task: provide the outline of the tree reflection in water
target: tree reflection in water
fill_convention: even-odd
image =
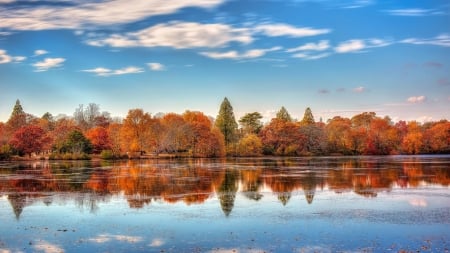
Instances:
[[[317,191],[326,188],[337,193],[353,192],[365,197],[376,197],[379,191],[389,191],[394,187],[410,188],[433,184],[448,186],[450,182],[449,156],[423,158],[419,157],[368,157],[358,158],[348,157],[336,158],[240,159],[231,161],[219,160],[156,160],[108,162],[48,162],[44,161],[35,163],[5,163],[0,166],[0,196],[6,196],[18,220],[24,208],[40,200],[49,206],[56,200],[74,200],[80,208],[86,208],[93,213],[99,208],[97,203],[110,201],[111,197],[123,194],[131,208],[141,208],[157,200],[169,203],[183,202],[189,205],[202,203],[208,199],[217,196],[225,216],[229,216],[235,204],[236,195],[240,192],[250,200],[257,201],[264,197],[262,189],[275,193],[283,206],[288,204],[293,192],[303,191],[307,203],[311,205]]]

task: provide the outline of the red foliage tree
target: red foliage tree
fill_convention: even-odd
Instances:
[[[109,138],[108,130],[106,128],[102,127],[96,127],[91,129],[86,132],[86,136],[91,142],[93,146],[93,153],[99,153],[103,150],[108,150],[112,148],[112,144]]]
[[[10,142],[10,145],[20,152],[26,154],[30,154],[34,152],[40,152],[45,144],[49,142],[49,138],[46,135],[44,131],[41,127],[34,125],[29,125],[20,128],[14,133],[12,138]]]

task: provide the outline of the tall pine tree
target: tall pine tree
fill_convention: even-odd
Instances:
[[[224,136],[225,141],[225,145],[227,145],[236,141],[236,134],[238,126],[237,122],[236,122],[233,110],[233,108],[230,103],[228,99],[225,97],[220,107],[219,113],[217,117],[215,122],[215,126],[221,131]]]
[[[291,122],[292,120],[292,118],[284,106],[283,105],[276,115],[276,118],[281,120]]]
[[[308,106],[305,111],[304,116],[301,122],[302,125],[314,125],[315,123],[314,117],[310,108]]]
[[[17,99],[14,107],[10,117],[7,123],[7,124],[12,131],[14,131],[18,129],[26,124],[26,114],[23,109],[21,105],[19,100]]]

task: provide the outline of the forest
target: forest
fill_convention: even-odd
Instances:
[[[275,156],[365,155],[428,154],[450,154],[450,122],[446,119],[434,122],[421,123],[414,121],[403,121],[393,122],[388,116],[380,117],[373,112],[366,112],[347,118],[336,116],[326,122],[316,121],[310,108],[306,108],[303,118],[299,120],[293,119],[286,108],[282,107],[271,121],[263,124],[261,112],[249,112],[236,121],[231,103],[225,97],[219,108],[217,117],[214,119],[198,111],[186,111],[182,114],[171,113],[152,115],[142,109],[130,109],[125,118],[112,118],[108,112],[101,112],[99,104],[79,105],[72,116],[54,117],[49,111],[40,117],[25,112],[18,99],[13,107],[11,115],[7,122],[0,122],[0,160],[17,159],[63,159],[68,160],[89,159],[96,157],[107,159],[157,157],[214,157],[235,156],[248,157],[268,155]]]

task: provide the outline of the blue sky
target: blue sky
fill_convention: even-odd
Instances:
[[[223,97],[228,97],[238,118],[248,112],[259,111],[269,120],[282,105],[296,118],[301,118],[306,107],[310,107],[317,120],[321,117],[325,120],[337,115],[348,117],[366,111],[373,111],[381,116],[388,115],[396,121],[401,119],[424,121],[450,119],[450,5],[447,0],[388,1],[366,0],[271,0],[84,0],[64,1],[0,0],[0,121],[7,121],[16,99],[20,99],[26,112],[39,116],[48,111],[54,115],[63,114],[72,115],[79,104],[96,103],[114,116],[125,116],[129,109],[140,108],[153,114],[160,112],[182,113],[186,110],[199,110],[215,117]]]

